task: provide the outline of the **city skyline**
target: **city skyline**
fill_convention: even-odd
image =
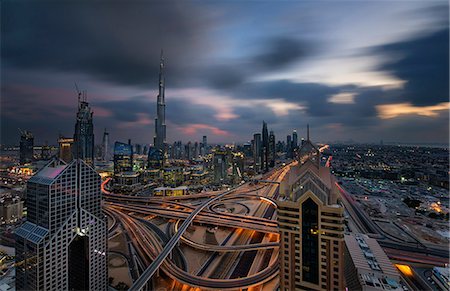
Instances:
[[[212,143],[247,142],[264,119],[280,141],[295,128],[303,137],[305,124],[310,123],[316,141],[353,140],[359,142],[410,142],[448,143],[448,4],[444,2],[345,3],[329,4],[337,13],[325,8],[325,3],[262,3],[257,13],[252,12],[255,4],[218,3],[214,7],[206,3],[120,3],[86,5],[81,2],[59,3],[14,3],[6,1],[1,10],[2,16],[2,144],[18,144],[17,127],[32,131],[37,144],[55,143],[59,132],[67,136],[72,130],[72,119],[76,101],[74,81],[88,91],[88,98],[94,112],[96,142],[100,142],[104,127],[110,130],[112,141],[132,139],[136,143],[149,143],[153,135],[158,76],[158,54],[163,47],[167,62],[167,142],[197,140],[206,134]],[[119,30],[107,25],[110,21],[118,22]],[[350,6],[357,14],[346,11]],[[92,13],[97,8],[105,8],[100,12]],[[346,21],[335,22],[344,16]],[[37,37],[45,32],[46,38]]]

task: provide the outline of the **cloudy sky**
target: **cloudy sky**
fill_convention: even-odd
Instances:
[[[22,1],[4,0],[1,6],[1,143],[18,144],[18,128],[32,130],[38,144],[46,140],[54,144],[59,133],[69,136],[73,134],[77,99],[74,83],[88,91],[88,100],[93,107],[96,138],[100,142],[102,130],[107,128],[113,141],[131,139],[137,143],[149,143],[153,141],[160,49],[164,50],[166,62],[166,109],[168,142],[195,140],[206,134],[210,142],[241,142],[250,140],[254,132],[260,131],[264,119],[280,140],[295,129],[304,137],[306,124],[310,123],[312,138],[317,141],[351,140],[362,142],[394,141],[405,142],[447,143],[449,126],[449,18],[448,1],[182,1]]]

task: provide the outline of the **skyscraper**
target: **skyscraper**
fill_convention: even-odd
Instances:
[[[113,157],[114,165],[114,174],[116,175],[125,172],[129,172],[133,171],[133,152],[132,145],[128,143],[128,144],[120,142],[115,142],[114,147],[114,159]]]
[[[269,138],[269,165],[270,167],[274,167],[276,158],[276,151],[275,136],[273,131],[270,131]]]
[[[262,168],[264,172],[268,172],[269,166],[269,138],[268,133],[267,124],[264,120],[263,122],[262,135],[262,158],[261,156],[262,164]]]
[[[73,157],[76,159],[82,159],[88,164],[92,166],[94,165],[94,143],[93,120],[93,113],[90,108],[87,99],[86,93],[81,93],[81,91],[78,95],[78,110],[76,118],[75,130],[74,137],[74,146],[73,148],[74,152]]]
[[[253,145],[253,151],[254,163],[254,167],[255,173],[258,173],[261,169],[261,154],[262,150],[261,145],[261,135],[260,133],[256,133],[254,134]]]
[[[344,290],[343,273],[344,265],[343,261],[344,245],[344,209],[338,202],[338,192],[335,179],[329,168],[320,166],[320,153],[318,149],[309,139],[309,134],[307,139],[299,151],[297,165],[293,165],[280,186],[281,199],[277,201],[278,220],[280,229],[280,290]]]
[[[33,136],[31,132],[24,130],[26,131],[21,131],[20,146],[20,151],[19,156],[20,164],[23,164],[32,162],[33,158],[34,137]]]
[[[16,290],[106,290],[108,277],[107,260],[107,235],[106,220],[101,208],[101,178],[93,168],[81,159],[77,159],[67,164],[58,159],[54,159],[30,178],[27,184],[27,197],[28,217],[26,222],[15,231],[16,245]]]
[[[157,116],[155,119],[155,130],[154,143],[154,147],[164,152],[165,154],[166,135],[165,112],[165,85],[164,68],[164,64],[163,51],[161,51],[160,63],[159,80],[159,93],[157,97]]]
[[[219,149],[214,150],[213,163],[214,182],[218,184],[223,183],[227,178],[228,160],[229,159],[228,154],[225,150]]]
[[[291,135],[289,135],[287,136],[286,145],[286,155],[288,158],[292,158],[292,140]]]
[[[109,156],[109,134],[106,130],[106,128],[105,128],[103,136],[102,145],[102,157],[103,161],[109,161],[110,157]]]
[[[293,149],[297,148],[298,144],[298,135],[296,130],[294,130],[292,134],[292,147]]]

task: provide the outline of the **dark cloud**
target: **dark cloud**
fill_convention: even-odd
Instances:
[[[449,98],[449,38],[448,19],[447,22],[447,28],[438,32],[415,39],[405,41],[378,47],[375,52],[390,55],[398,58],[397,60],[389,62],[379,68],[382,70],[388,71],[399,78],[406,81],[403,96],[403,100],[408,101],[415,105],[421,106],[428,105],[432,105],[443,102],[447,102]]]
[[[191,4],[171,1],[150,3],[143,1],[96,1],[92,2],[82,1],[25,1],[21,2],[11,1],[3,1],[1,12],[2,42],[1,55],[4,65],[28,69],[43,69],[89,73],[96,78],[127,85],[141,85],[154,84],[157,79],[159,57],[161,48],[164,48],[169,63],[168,68],[171,74],[170,83],[173,87],[189,76],[189,62],[200,49],[207,47],[204,36],[209,23],[204,14]]]
[[[266,44],[266,51],[254,59],[255,64],[261,66],[266,69],[272,70],[276,70],[292,64],[297,61],[311,55],[314,50],[312,43],[305,41],[301,41],[293,38],[283,37],[279,37],[268,40]]]
[[[156,102],[149,102],[148,97],[142,96],[135,96],[137,97],[132,97],[125,100],[120,100],[104,102],[95,103],[92,105],[98,106],[105,109],[109,111],[113,114],[113,118],[118,122],[135,122],[139,120],[139,114],[144,113],[142,114],[150,115],[150,112],[153,111],[156,105]]]

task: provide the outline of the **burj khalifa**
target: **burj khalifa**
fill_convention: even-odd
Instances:
[[[164,62],[163,51],[161,51],[160,63],[159,80],[159,93],[157,97],[157,116],[155,119],[155,126],[154,147],[159,150],[160,150],[165,154],[166,135],[165,112],[165,89],[164,66]]]

